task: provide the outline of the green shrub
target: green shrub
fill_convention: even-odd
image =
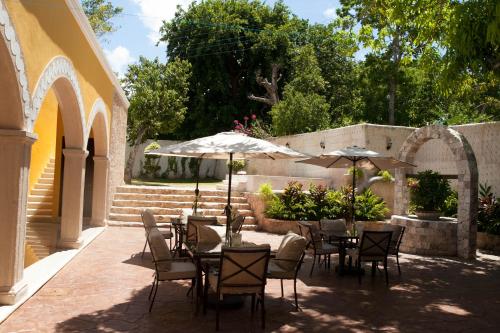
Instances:
[[[199,162],[201,166],[201,160],[197,158],[190,158],[188,163],[188,167],[192,178],[196,178],[198,176],[199,178],[198,171],[198,164]]]
[[[144,156],[145,158],[144,163],[141,169],[144,170],[140,173],[147,177],[152,179],[160,177],[159,176],[159,172],[161,169],[159,162],[160,156],[156,155],[146,155]],[[151,142],[144,150],[145,154],[147,152],[161,148],[161,146],[156,142]]]
[[[381,170],[380,172],[379,170],[378,176],[382,177],[382,180],[385,182],[391,182],[393,179],[393,177],[391,173],[387,170]]]
[[[441,211],[446,200],[451,193],[451,189],[448,180],[444,179],[439,173],[431,170],[427,170],[418,173],[416,178],[412,178],[408,179],[408,184],[410,191],[410,195],[412,203],[417,210],[430,211]]]
[[[259,188],[259,193],[264,202],[267,203],[274,199],[276,196],[273,192],[271,185],[267,183],[263,183]]]
[[[377,220],[382,220],[389,211],[383,199],[374,194],[372,190],[368,188],[359,195],[356,196],[355,209],[355,216],[356,220],[372,221]]]
[[[232,163],[232,172],[233,174],[237,174],[239,172],[245,169],[246,165],[246,164],[245,160],[233,160]],[[227,163],[228,167],[230,166],[229,162]]]
[[[456,217],[458,209],[458,195],[457,191],[451,191],[450,195],[447,197],[441,209],[441,213],[442,212],[444,216],[451,217]]]
[[[364,173],[362,169],[358,167],[356,168],[355,169],[356,181],[358,181],[363,177]],[[354,171],[354,167],[350,167],[347,172],[348,172],[349,175],[353,175]]]

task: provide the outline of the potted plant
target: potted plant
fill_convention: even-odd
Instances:
[[[414,208],[416,214],[419,219],[430,220],[438,220],[441,215],[441,210],[445,203],[445,202],[452,192],[448,180],[444,179],[439,173],[431,170],[427,170],[418,173],[416,177],[408,179],[408,184],[410,192],[411,203]]]

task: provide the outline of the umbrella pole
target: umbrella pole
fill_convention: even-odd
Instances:
[[[228,189],[228,194],[227,205],[225,209],[226,213],[227,220],[226,221],[226,240],[230,245],[231,232],[230,234],[231,215],[231,196],[232,176],[232,171],[233,153],[230,153],[229,164],[229,168]]]
[[[198,159],[197,163],[196,180],[195,198],[193,212],[194,210],[194,215],[197,215],[198,202],[199,190],[199,173],[200,169],[201,159]]]
[[[352,188],[352,195],[351,214],[351,221],[353,230],[355,230],[355,196],[356,176],[356,161],[357,160],[353,159],[353,169]]]

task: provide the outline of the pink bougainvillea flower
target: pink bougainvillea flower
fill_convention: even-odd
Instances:
[[[252,120],[256,120],[256,118],[257,118],[255,114],[252,114],[251,117]]]
[[[245,121],[248,121],[249,119],[248,115],[247,117],[246,115],[244,118]]]
[[[234,120],[234,124],[238,125],[237,124],[240,122],[238,120]]]

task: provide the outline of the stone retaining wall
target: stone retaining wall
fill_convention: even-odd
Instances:
[[[421,220],[411,216],[405,216],[393,215],[391,219],[391,224],[400,225],[406,227],[401,246],[400,251],[406,253],[424,255],[432,255],[453,256],[457,256],[457,228],[458,222],[454,219],[441,219],[437,221],[425,220]]]
[[[500,236],[498,235],[493,235],[482,232],[478,232],[477,235],[477,247],[480,249],[489,250],[497,252],[500,252]]]

